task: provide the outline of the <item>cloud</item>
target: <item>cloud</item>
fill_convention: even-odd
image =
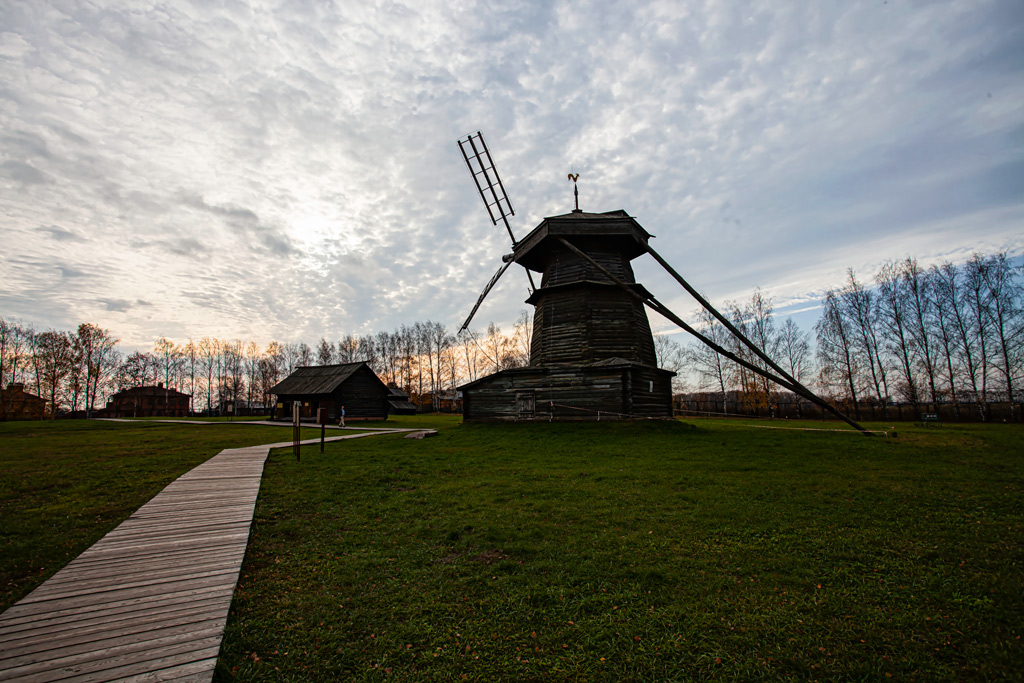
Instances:
[[[122,299],[100,299],[99,302],[105,307],[107,311],[124,313],[133,308],[140,307],[146,307],[154,305],[150,302],[139,299],[132,301]]]
[[[37,232],[48,234],[53,239],[62,242],[82,242],[86,239],[76,232],[56,225],[49,225],[47,226],[40,226],[36,228]]]
[[[47,174],[27,163],[14,160],[9,160],[0,163],[0,177],[6,177],[23,186],[43,184],[50,182]]]
[[[714,300],[744,298],[757,286],[799,302],[855,269],[912,251],[924,260],[984,248],[1020,248],[1021,190],[1024,66],[1017,58],[1024,15],[1013,2],[851,5],[763,2],[734,5],[689,2],[483,3],[467,2],[389,3],[352,10],[325,3],[194,8],[176,1],[153,7],[24,3],[7,10],[0,45],[6,75],[0,90],[0,207],[7,306],[31,298],[40,322],[115,315],[121,337],[250,336],[288,340],[388,329],[426,317],[457,326],[510,245],[506,234],[490,225],[454,141],[465,133],[483,129],[516,212],[512,228],[520,239],[544,217],[572,209],[569,167],[580,173],[581,207],[594,212],[625,208],[656,236],[655,248]],[[515,266],[492,292],[476,319],[510,325],[524,305],[526,280]],[[636,273],[653,290],[664,283],[656,268],[638,258]]]
[[[288,256],[295,252],[288,236],[285,232],[264,224],[256,213],[247,208],[228,205],[215,205],[207,203],[202,197],[193,196],[184,198],[184,204],[188,206],[222,218],[226,224],[252,248],[257,248],[276,256]]]

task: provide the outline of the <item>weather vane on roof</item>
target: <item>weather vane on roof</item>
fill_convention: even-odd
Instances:
[[[575,207],[573,212],[580,212],[578,201],[578,191],[577,182],[580,174],[570,172],[568,175],[568,179],[574,183],[574,193]]]

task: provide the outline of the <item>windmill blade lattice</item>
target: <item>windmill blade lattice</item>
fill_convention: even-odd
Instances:
[[[477,132],[457,141],[493,224],[496,225],[500,219],[506,228],[514,246],[516,242],[507,218],[516,215],[514,211],[494,164],[481,132]]]

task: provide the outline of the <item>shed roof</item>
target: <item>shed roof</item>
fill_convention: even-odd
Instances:
[[[286,378],[271,388],[270,393],[277,395],[304,395],[331,394],[343,383],[362,367],[367,365],[364,361],[352,363],[321,366],[304,366],[297,368]]]

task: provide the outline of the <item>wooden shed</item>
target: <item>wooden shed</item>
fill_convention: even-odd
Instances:
[[[407,393],[395,387],[389,387],[389,409],[391,414],[400,415],[413,415],[417,414],[418,410],[417,406],[411,402],[410,397]]]
[[[343,405],[346,419],[386,419],[389,412],[389,389],[365,362],[356,362],[336,365],[299,367],[269,391],[276,396],[274,419],[292,420],[292,407],[295,400],[301,403],[301,418],[315,419],[319,408],[325,408],[331,421],[336,422],[340,418]]]

